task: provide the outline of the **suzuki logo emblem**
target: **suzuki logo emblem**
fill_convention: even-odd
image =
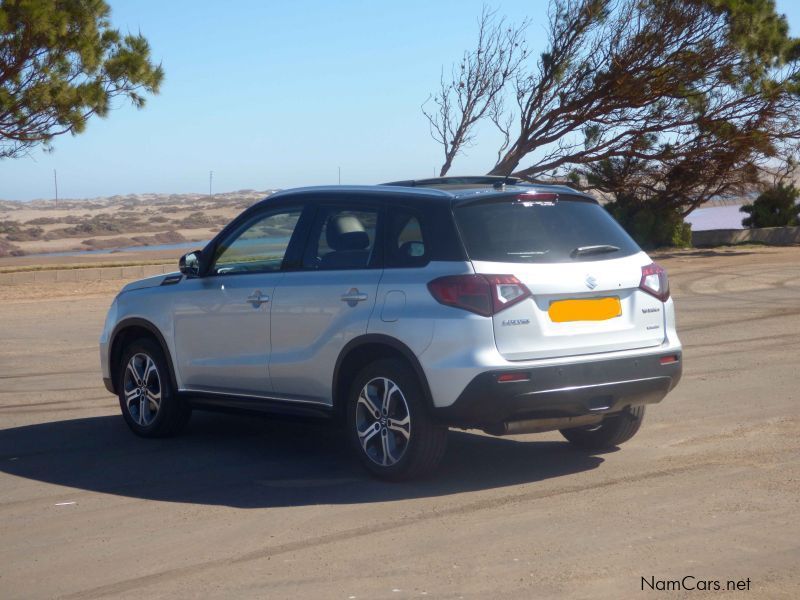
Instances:
[[[589,275],[585,278],[585,283],[587,287],[591,290],[595,289],[598,285],[597,281],[593,276]]]

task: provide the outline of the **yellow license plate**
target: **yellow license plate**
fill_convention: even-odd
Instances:
[[[606,320],[620,316],[622,312],[620,301],[618,297],[566,300],[555,301],[551,303],[548,312],[550,318],[553,322],[596,321]]]

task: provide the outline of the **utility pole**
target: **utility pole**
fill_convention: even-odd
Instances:
[[[57,172],[55,168],[53,171],[54,177],[55,197],[55,202],[57,206],[58,198],[58,191],[57,176]]]
[[[341,167],[338,167],[338,184],[341,185]]]
[[[209,196],[213,195],[212,194],[212,193],[213,171],[213,170],[209,172]]]

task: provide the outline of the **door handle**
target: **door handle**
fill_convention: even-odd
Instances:
[[[352,306],[356,303],[361,302],[367,300],[368,296],[366,293],[359,292],[358,288],[351,288],[350,290],[341,296],[341,301],[346,302]]]
[[[259,290],[247,297],[247,303],[251,304],[256,307],[258,307],[262,304],[266,303],[270,301],[270,297],[268,295],[262,294]]]

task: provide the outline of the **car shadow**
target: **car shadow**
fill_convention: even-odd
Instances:
[[[601,457],[578,451],[565,442],[512,440],[462,432],[450,432],[448,452],[439,471],[429,479],[400,483],[387,483],[369,477],[347,447],[343,435],[326,423],[289,421],[211,413],[195,413],[186,433],[178,438],[147,440],[132,435],[119,416],[94,417],[30,425],[0,431],[0,471],[23,478],[89,491],[142,499],[250,508],[323,504],[353,504],[439,496],[546,480],[596,468],[604,461]]]

